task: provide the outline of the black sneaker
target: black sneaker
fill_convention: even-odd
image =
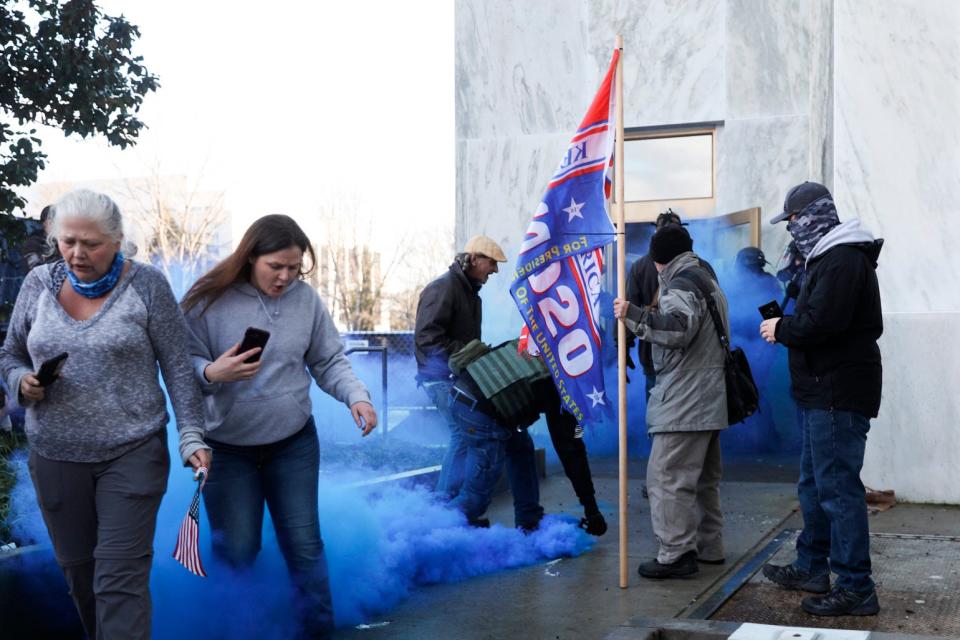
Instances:
[[[803,599],[801,605],[805,612],[818,616],[863,616],[876,615],[880,609],[876,591],[872,590],[865,594],[859,594],[836,586],[824,596],[809,596]]]
[[[641,564],[638,568],[638,572],[640,576],[651,579],[660,579],[681,578],[690,576],[696,574],[699,570],[696,560],[697,555],[695,551],[688,551],[678,558],[674,563],[662,564],[655,559]]]
[[[793,564],[782,565],[765,564],[762,571],[764,576],[772,582],[788,590],[799,590],[814,593],[827,593],[830,589],[830,582],[829,573],[814,575],[800,571]]]
[[[589,534],[595,536],[601,536],[605,534],[608,528],[605,520],[602,514],[598,512],[584,517],[580,521],[579,526]]]
[[[540,517],[534,520],[526,522],[516,524],[516,528],[526,535],[529,535],[533,533],[538,530],[543,518],[543,514]]]

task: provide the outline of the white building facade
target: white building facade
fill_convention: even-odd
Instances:
[[[960,3],[952,0],[644,0],[623,3],[614,0],[456,0],[456,61],[457,245],[476,232],[494,237],[513,258],[533,209],[596,88],[609,59],[616,33],[624,37],[625,127],[639,131],[708,125],[714,136],[712,200],[696,216],[709,217],[760,206],[763,249],[773,258],[787,241],[784,225],[769,226],[790,187],[806,179],[825,183],[833,192],[842,221],[855,217],[885,241],[878,272],[884,308],[884,391],[880,417],[872,422],[863,478],[872,487],[895,489],[902,500],[960,503],[960,438],[953,436],[960,414],[960,294],[960,135]],[[509,338],[521,320],[508,300],[509,268],[484,288],[485,308],[485,339]]]

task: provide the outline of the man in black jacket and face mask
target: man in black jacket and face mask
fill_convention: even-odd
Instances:
[[[868,523],[864,487],[860,479],[870,418],[878,416],[881,388],[881,356],[877,341],[882,333],[881,305],[876,269],[882,242],[860,227],[857,219],[840,223],[830,192],[819,183],[805,182],[788,192],[783,212],[771,222],[789,221],[787,227],[806,263],[806,274],[793,315],[762,322],[759,333],[770,343],[778,342],[788,347],[793,397],[801,409],[803,437],[798,493],[805,526],[797,541],[797,560],[788,566],[765,565],[764,576],[785,588],[825,594],[803,598],[802,609],[814,615],[874,615],[880,610],[871,574]],[[830,589],[830,571],[838,575],[834,588]]]
[[[450,498],[458,494],[463,480],[463,468],[467,447],[449,407],[450,391],[453,382],[448,363],[449,358],[471,341],[481,339],[482,303],[478,293],[491,274],[498,273],[498,263],[507,261],[501,246],[487,236],[475,236],[469,240],[445,273],[427,285],[421,293],[418,303],[415,322],[415,354],[418,370],[417,379],[451,429],[451,440],[444,458],[436,491]]]

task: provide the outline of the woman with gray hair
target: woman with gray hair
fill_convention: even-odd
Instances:
[[[178,421],[181,460],[196,469],[210,465],[210,452],[203,441],[203,408],[189,359],[188,330],[167,280],[156,268],[126,259],[121,249],[124,239],[121,212],[109,196],[77,189],[57,201],[51,234],[64,260],[34,268],[24,280],[0,355],[0,373],[26,409],[26,430],[30,446],[29,468],[52,545],[89,638],[148,639],[151,633],[151,602],[149,588],[153,537],[160,500],[166,489],[170,462],[166,444],[167,404],[157,374],[159,364]],[[67,354],[58,376],[38,376],[41,363]]]

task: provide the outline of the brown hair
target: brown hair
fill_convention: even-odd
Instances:
[[[312,246],[307,236],[295,221],[287,215],[273,214],[259,218],[249,227],[234,252],[197,280],[187,293],[180,305],[185,313],[200,303],[204,303],[201,315],[233,284],[250,281],[252,269],[252,259],[295,246],[311,257],[308,269],[302,266],[299,274],[301,278],[312,272],[316,264],[316,257]]]

